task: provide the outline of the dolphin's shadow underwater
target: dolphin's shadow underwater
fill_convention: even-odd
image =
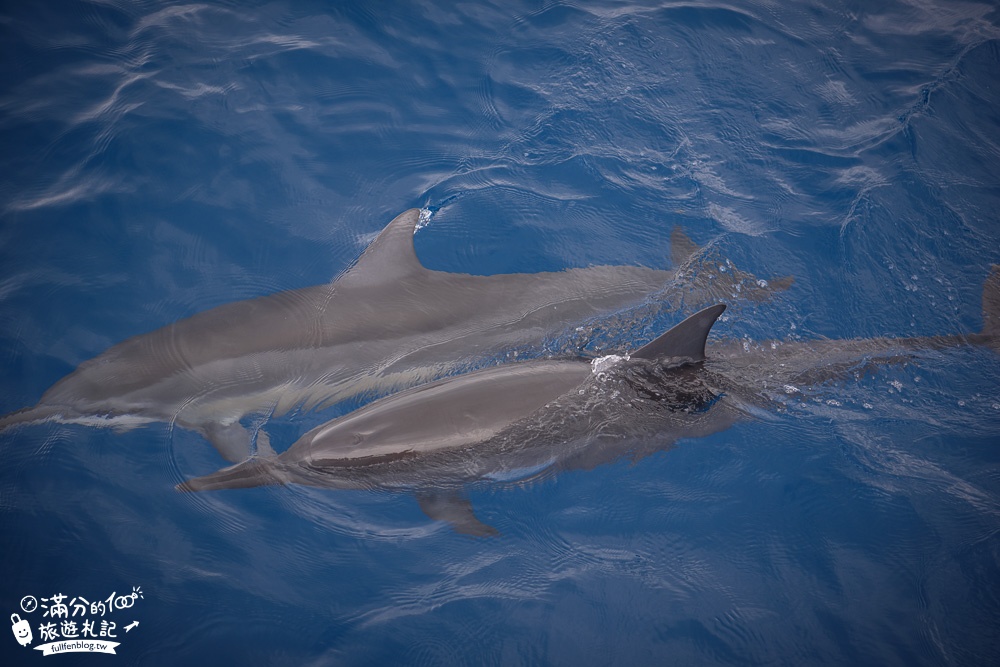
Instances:
[[[985,282],[982,295],[983,328],[978,333],[909,338],[886,338],[784,342],[706,341],[711,329],[726,307],[721,304],[704,309],[625,358],[540,360],[512,363],[449,377],[382,398],[306,433],[280,456],[260,457],[178,485],[181,491],[201,491],[293,483],[337,489],[392,489],[413,491],[428,516],[447,521],[459,532],[474,535],[493,535],[496,530],[478,520],[460,490],[475,481],[521,482],[567,469],[586,469],[627,456],[637,459],[671,447],[678,439],[703,437],[726,429],[742,418],[778,407],[772,392],[786,385],[840,380],[862,367],[910,360],[922,351],[969,345],[987,346],[1000,353],[1000,266],[993,266]]]
[[[743,299],[761,299],[791,284],[790,277],[768,283],[734,269],[716,276],[695,266],[703,253],[677,228],[671,238],[672,271],[633,266],[597,266],[531,274],[472,275],[429,270],[422,265],[414,251],[413,236],[422,217],[419,209],[410,209],[390,222],[349,270],[330,283],[223,305],[124,341],[82,364],[47,390],[35,406],[0,417],[0,429],[47,421],[126,429],[161,421],[203,434],[227,461],[241,461],[251,454],[254,436],[240,421],[249,416],[279,417],[294,409],[320,409],[362,392],[382,395],[454,372],[457,364],[487,359],[505,349],[535,346],[567,326],[622,309],[666,288],[682,268],[688,276],[684,297],[688,303],[711,303],[738,291]],[[257,431],[257,450],[269,451],[267,432]]]

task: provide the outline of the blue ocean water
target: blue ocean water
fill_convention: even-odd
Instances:
[[[794,285],[763,303],[733,297],[716,335],[750,340],[912,336],[979,331],[983,280],[1000,255],[1000,15],[991,2],[503,2],[97,2],[8,3],[0,12],[0,286],[1,414],[34,404],[52,383],[117,342],[228,302],[329,281],[345,270],[390,218],[412,206],[434,213],[414,239],[420,260],[433,269],[480,274],[549,271],[607,263],[668,268],[673,227],[759,277],[795,276]],[[63,621],[109,623],[118,656],[61,655],[53,660],[126,664],[678,664],[985,665],[1000,662],[1000,357],[989,350],[961,346],[825,388],[824,393],[657,453],[524,484],[480,484],[468,490],[479,517],[501,531],[497,538],[469,539],[424,516],[412,494],[282,487],[200,494],[177,494],[174,484],[225,464],[201,436],[159,423],[126,432],[49,423],[0,433],[1,611],[28,619],[37,645],[47,621],[68,637]],[[631,348],[679,317],[642,308],[609,316],[602,346]],[[276,449],[352,406],[337,406],[320,415],[290,415],[270,428]],[[59,618],[57,598],[133,602]],[[45,658],[11,638],[0,642],[2,664],[35,664]]]

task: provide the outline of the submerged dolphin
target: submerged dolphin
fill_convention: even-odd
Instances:
[[[725,306],[720,304],[700,311],[626,358],[586,360],[535,360],[498,366],[438,380],[379,400],[309,431],[279,456],[254,459],[178,485],[181,491],[199,491],[291,483],[342,489],[379,488],[414,490],[426,514],[449,521],[458,531],[476,535],[492,534],[494,529],[478,521],[456,489],[475,480],[518,480],[566,468],[589,468],[629,454],[636,458],[668,447],[681,438],[698,437],[724,430],[746,414],[776,406],[768,396],[768,384],[780,390],[786,383],[835,379],[859,364],[899,361],[921,350],[976,344],[1000,350],[1000,266],[994,266],[983,288],[983,329],[977,334],[944,336],[768,343],[751,347],[742,341],[722,341],[706,346],[707,335]]]
[[[425,269],[414,252],[413,235],[420,219],[419,208],[400,214],[377,236],[352,268],[334,282],[223,305],[124,341],[83,364],[46,391],[36,406],[0,417],[0,430],[19,424],[50,421],[127,429],[150,422],[167,422],[202,433],[228,461],[240,461],[250,453],[253,435],[239,420],[251,414],[279,416],[296,407],[312,410],[362,392],[384,393],[442,376],[459,363],[486,357],[503,348],[536,344],[563,326],[625,307],[668,285],[673,272],[634,266],[601,266],[535,274],[467,275]],[[767,294],[768,286],[750,276],[731,271],[724,279],[703,287],[706,294],[748,287],[742,295]],[[679,267],[698,249],[677,229],[672,238],[672,259]],[[258,451],[268,451],[266,433],[258,433]],[[781,289],[791,281],[785,278],[770,287]]]

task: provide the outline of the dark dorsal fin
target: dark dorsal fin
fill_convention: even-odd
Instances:
[[[670,357],[687,359],[693,362],[705,360],[705,348],[707,336],[718,317],[727,309],[723,303],[703,309],[692,315],[643,347],[631,354],[632,358],[654,359]]]
[[[670,250],[672,267],[677,268],[686,263],[688,259],[701,248],[686,235],[680,226],[675,226],[672,231],[670,241],[671,241]]]
[[[413,208],[401,213],[388,224],[371,243],[351,268],[338,280],[354,283],[367,284],[391,282],[427,271],[416,256],[413,245],[413,236],[420,217],[420,209]]]

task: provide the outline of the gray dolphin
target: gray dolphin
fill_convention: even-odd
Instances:
[[[778,406],[768,395],[770,388],[780,391],[793,382],[824,382],[868,363],[891,363],[912,357],[919,351],[972,344],[989,346],[1000,352],[1000,266],[994,266],[983,288],[983,329],[975,334],[924,337],[786,342],[771,341],[751,346],[742,341],[718,341],[706,346],[707,335],[726,307],[721,304],[701,310],[626,358],[539,360],[508,364],[441,379],[381,399],[307,432],[280,456],[257,458],[177,485],[181,491],[199,491],[291,483],[342,489],[413,489],[428,516],[448,521],[461,533],[490,535],[496,531],[478,520],[458,490],[476,480],[518,481],[568,468],[588,468],[620,458],[626,452],[636,458],[668,447],[681,438],[700,437],[726,429],[742,417]]]
[[[0,417],[0,429],[33,422],[50,421],[127,429],[151,422],[167,422],[202,433],[228,461],[240,461],[250,453],[254,435],[239,421],[249,415],[279,416],[297,407],[307,410],[327,406],[362,391],[380,394],[445,375],[458,364],[482,359],[502,349],[535,344],[567,325],[633,304],[668,284],[674,272],[634,266],[599,266],[544,273],[480,276],[427,270],[414,253],[413,236],[420,220],[420,209],[410,209],[392,220],[346,273],[330,283],[222,305],[120,343],[84,363],[45,392],[36,406]],[[741,293],[752,298],[789,285],[790,278],[768,285],[746,274],[731,271],[713,284],[696,285],[707,295],[748,287]],[[674,268],[688,265],[698,248],[677,229],[671,238]],[[257,450],[270,451],[265,432],[257,433]]]

